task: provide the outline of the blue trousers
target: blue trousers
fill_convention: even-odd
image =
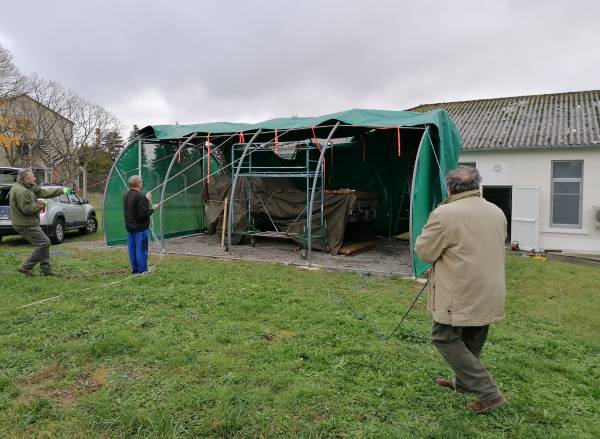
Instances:
[[[131,267],[132,274],[143,273],[147,271],[148,251],[149,229],[138,232],[128,232],[128,248]]]

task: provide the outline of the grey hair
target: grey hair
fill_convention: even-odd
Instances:
[[[141,177],[138,175],[134,175],[130,177],[129,176],[128,181],[129,187],[133,187],[137,185],[138,183],[142,181]]]
[[[475,167],[464,166],[460,166],[448,174],[446,178],[446,183],[451,194],[457,194],[468,191],[479,189],[482,178],[479,172]]]
[[[18,173],[17,180],[18,182],[22,182],[28,174],[33,174],[33,170],[29,168],[25,169],[21,169]]]

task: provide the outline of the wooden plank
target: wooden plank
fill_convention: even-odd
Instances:
[[[292,239],[296,238],[298,234],[296,233],[277,232],[275,231],[265,231],[263,232],[257,232],[251,233],[252,236],[259,237],[271,238],[280,239]]]
[[[376,241],[364,241],[362,242],[358,242],[350,244],[344,246],[339,249],[338,253],[344,255],[354,255],[368,250],[376,246]]]
[[[227,223],[228,205],[228,199],[227,196],[224,200],[223,222],[222,226],[221,239],[221,247],[224,247],[225,233],[225,231],[227,227]]]

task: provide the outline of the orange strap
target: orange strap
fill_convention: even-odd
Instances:
[[[243,131],[240,131],[239,138],[239,143],[241,144],[245,143],[245,140]]]
[[[277,153],[279,145],[278,133],[278,129],[275,129],[275,150]]]
[[[400,131],[400,127],[397,127],[397,147],[398,157],[402,156],[401,155],[401,146]]]
[[[210,184],[210,178],[211,174],[210,169],[211,156],[210,141],[210,133],[208,133],[206,142],[207,152],[207,184]]]
[[[320,152],[321,150],[321,149],[318,142],[315,130],[315,127],[313,127],[311,128],[312,132],[313,140],[315,144],[319,150]]]

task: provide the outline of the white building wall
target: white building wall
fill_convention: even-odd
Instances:
[[[482,176],[482,186],[504,186],[527,185],[540,186],[540,229],[539,243],[540,249],[559,249],[583,252],[600,253],[600,229],[595,227],[592,221],[592,206],[600,206],[600,148],[591,148],[584,151],[580,149],[541,150],[531,151],[481,151],[477,152],[463,151],[460,162],[475,162]],[[551,160],[584,160],[583,179],[582,227],[573,229],[558,227],[552,228],[550,224],[551,214]]]

